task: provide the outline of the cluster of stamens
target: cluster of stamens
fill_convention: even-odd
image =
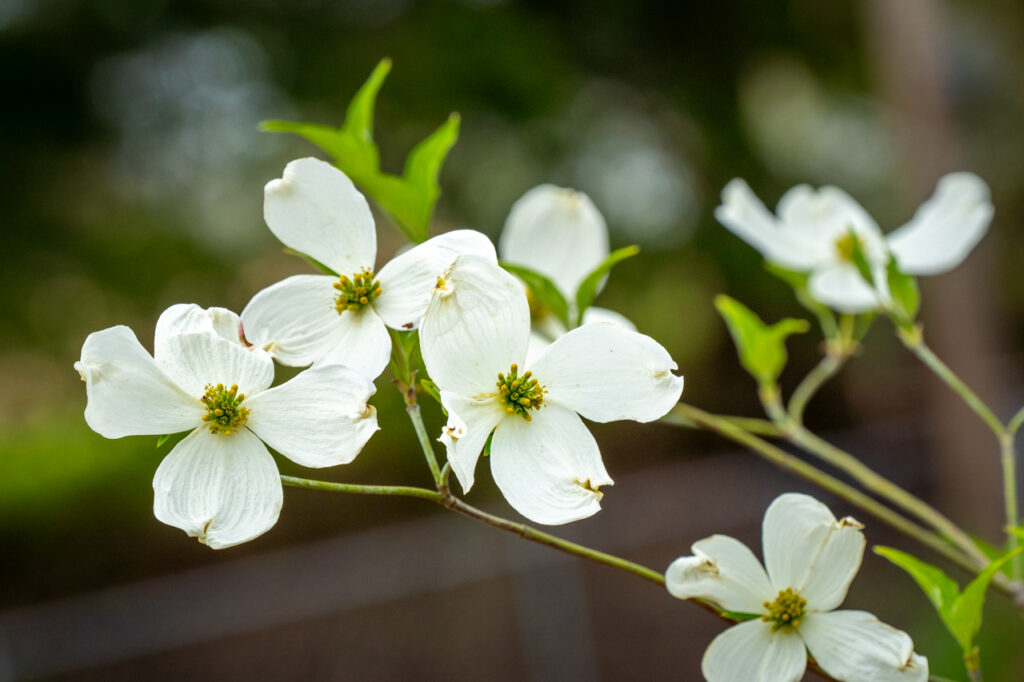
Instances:
[[[800,625],[801,619],[806,613],[806,600],[791,588],[787,587],[785,590],[781,590],[774,602],[764,602],[763,606],[768,610],[768,614],[761,616],[761,621],[772,622],[771,629],[773,633],[779,630],[790,631]]]
[[[530,410],[542,407],[544,390],[536,378],[532,377],[532,372],[528,371],[520,377],[517,364],[512,364],[507,375],[499,373],[497,384],[500,402],[504,405],[507,413],[512,414],[517,414],[527,421],[531,420]]]
[[[250,413],[249,409],[239,406],[245,398],[244,394],[238,393],[237,383],[226,389],[223,384],[212,385],[208,383],[204,396],[199,400],[207,406],[207,413],[202,418],[205,423],[209,425],[211,432],[229,435],[239,429],[245,424]]]
[[[374,279],[374,273],[367,268],[350,277],[343,275],[332,286],[339,292],[335,300],[335,306],[339,315],[347,311],[355,312],[367,305],[375,298],[380,295],[382,291],[378,281]]]
[[[835,241],[835,248],[839,259],[848,262],[852,262],[854,258],[854,254],[858,247],[863,252],[865,248],[864,241],[851,230]]]

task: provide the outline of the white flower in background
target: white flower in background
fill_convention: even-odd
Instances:
[[[572,330],[551,344],[535,361],[526,362],[531,320],[526,296],[519,281],[487,259],[462,255],[442,277],[419,330],[426,371],[438,387],[449,417],[440,440],[446,445],[449,463],[465,492],[473,486],[475,465],[489,435],[493,432],[489,459],[494,480],[511,505],[523,515],[538,523],[561,524],[590,516],[599,510],[600,486],[612,484],[595,440],[579,416],[599,422],[627,419],[649,422],[664,415],[678,401],[684,381],[671,373],[677,367],[665,349],[648,337],[610,324],[591,324]]]
[[[429,302],[436,279],[459,253],[473,253],[496,259],[494,247],[485,235],[471,230],[459,230],[440,235],[401,254],[374,273],[377,251],[374,221],[367,202],[346,175],[329,163],[308,157],[288,163],[282,177],[266,184],[264,210],[267,225],[283,244],[318,261],[340,275],[294,275],[259,292],[241,313],[246,339],[286,365],[302,366],[317,362],[345,364],[375,379],[383,370],[390,359],[391,341],[387,327],[399,330],[415,329]]]
[[[928,660],[914,653],[911,637],[862,611],[837,611],[861,563],[865,542],[859,523],[848,517],[838,521],[824,504],[807,495],[790,493],[779,496],[767,509],[763,521],[764,568],[746,545],[726,535],[713,535],[692,545],[693,556],[677,558],[666,571],[666,587],[674,597],[704,599],[727,611],[760,616],[729,628],[714,639],[703,657],[702,671],[708,682],[796,682],[804,678],[808,650],[820,667],[835,679],[845,682],[925,682],[928,678]]]
[[[238,339],[239,317],[218,307],[205,311],[194,305],[175,305],[160,315],[151,357],[128,327],[118,326],[89,334],[76,367],[87,386],[86,421],[93,430],[109,439],[133,435],[163,435],[192,430],[161,462],[154,479],[154,512],[158,520],[181,529],[216,550],[256,538],[275,524],[282,505],[282,489],[277,467],[264,442],[298,464],[310,467],[324,467],[351,462],[378,427],[374,408],[365,403],[375,390],[371,381],[355,371],[339,365],[327,365],[304,371],[289,381],[271,389],[275,364],[264,350],[244,347]]]
[[[577,292],[582,281],[610,255],[608,232],[604,218],[587,195],[576,190],[545,184],[531,189],[515,202],[505,223],[499,242],[499,252],[503,261],[528,268],[549,278],[556,286],[569,305],[574,311]],[[535,334],[531,337],[529,355],[533,357],[567,331],[561,321],[547,311],[531,309]],[[635,325],[625,317],[613,311],[592,306],[585,309],[580,325],[596,322],[614,324],[636,331]]]
[[[722,192],[722,204],[715,211],[716,218],[730,230],[760,251],[768,261],[792,270],[809,273],[809,292],[819,301],[840,311],[853,313],[874,309],[887,304],[889,298],[885,272],[891,253],[902,271],[914,275],[932,275],[947,272],[962,262],[986,232],[993,213],[987,185],[974,174],[962,172],[946,175],[940,180],[933,196],[922,205],[908,223],[886,235],[857,202],[840,189],[828,186],[815,190],[805,184],[792,188],[780,200],[774,217],[761,203],[742,179],[733,179]],[[853,262],[854,238],[859,243],[872,270],[878,289],[874,290],[862,277]]]

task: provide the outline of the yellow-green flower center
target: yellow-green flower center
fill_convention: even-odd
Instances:
[[[768,614],[761,616],[761,620],[772,623],[771,627],[772,633],[781,630],[788,632],[800,626],[801,619],[806,613],[806,600],[791,588],[781,590],[774,602],[764,602],[763,606],[768,610]]]
[[[855,252],[859,249],[863,253],[867,249],[864,241],[851,230],[835,241],[835,249],[839,259],[848,262],[853,262]]]
[[[531,420],[530,410],[541,408],[543,402],[544,388],[540,385],[537,379],[532,377],[532,372],[528,371],[520,377],[517,364],[512,364],[508,374],[499,373],[497,384],[500,402],[504,405],[506,412],[510,414],[517,414],[527,421]]]
[[[230,435],[242,427],[246,422],[250,413],[249,409],[241,406],[241,402],[245,399],[245,395],[239,393],[237,384],[225,389],[223,384],[212,385],[208,383],[204,396],[199,400],[207,406],[207,413],[202,418],[207,424],[212,432],[216,434]]]
[[[365,269],[351,277],[343,275],[332,286],[339,292],[335,299],[335,306],[339,316],[348,310],[354,312],[360,310],[381,294],[382,290],[372,271]]]

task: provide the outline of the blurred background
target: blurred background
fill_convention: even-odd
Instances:
[[[1024,399],[1020,386],[1024,316],[1024,237],[1017,226],[1024,211],[1024,7],[1019,2],[740,0],[714,2],[445,0],[205,0],[0,0],[0,287],[0,679],[283,679],[612,680],[699,679],[699,657],[721,623],[643,581],[534,546],[416,500],[363,498],[287,489],[280,523],[258,541],[215,553],[152,516],[152,475],[171,443],[156,451],[152,437],[107,441],[85,427],[85,390],[72,366],[88,333],[113,324],[129,324],[148,348],[159,311],[179,301],[241,309],[256,290],[308,266],[283,252],[262,221],[262,186],[291,159],[320,152],[297,138],[257,132],[260,120],[280,118],[339,124],[349,99],[382,56],[395,64],[378,100],[376,134],[387,169],[397,172],[408,149],[456,110],[462,114],[462,134],[445,167],[434,231],[473,226],[496,238],[512,202],[536,183],[552,182],[586,191],[608,219],[614,247],[639,243],[644,253],[617,268],[597,303],[622,312],[671,351],[687,380],[684,400],[713,411],[759,416],[753,382],[741,370],[711,297],[725,291],[770,320],[803,314],[784,285],[762,270],[759,255],[713,221],[719,191],[731,177],[743,176],[770,207],[793,183],[837,184],[855,196],[887,231],[903,224],[945,171],[973,170],[989,182],[997,212],[990,233],[957,272],[923,281],[925,334],[935,349],[1006,418]],[[999,539],[1002,509],[996,443],[987,431],[901,348],[887,323],[877,322],[859,355],[809,409],[808,423],[991,542]],[[777,493],[810,488],[716,438],[664,425],[594,425],[614,485],[600,515],[555,531],[661,570],[699,538],[721,531],[759,548],[760,514]],[[938,675],[963,679],[955,643],[907,576],[870,553],[847,602],[910,632]],[[375,401],[383,428],[352,466],[312,472],[280,459],[282,472],[333,480],[430,485],[398,396],[384,375]],[[980,642],[990,681],[1024,677],[1023,622],[1002,596],[992,593]],[[819,358],[818,336],[794,338],[782,388],[789,391]],[[513,518],[482,463],[469,502]],[[893,544],[940,564],[936,556],[862,515],[870,543]],[[382,259],[402,246],[398,230],[379,217]],[[855,511],[821,493],[838,516]],[[440,425],[438,410],[425,405],[432,429]]]

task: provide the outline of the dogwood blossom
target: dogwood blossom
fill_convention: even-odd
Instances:
[[[528,268],[547,277],[554,283],[571,308],[575,308],[576,295],[582,281],[610,255],[608,232],[603,216],[585,193],[544,183],[531,189],[515,202],[506,220],[499,242],[499,254],[503,261]],[[530,343],[529,356],[535,357],[548,345],[568,331],[559,319],[548,311],[531,306],[531,313],[534,330]],[[590,306],[585,310],[580,323],[605,322],[636,331],[635,325],[624,316],[611,310]]]
[[[723,610],[756,616],[730,628],[714,638],[703,658],[702,671],[708,682],[796,682],[804,677],[808,650],[820,667],[835,679],[845,682],[923,682],[928,679],[928,660],[914,653],[911,637],[862,611],[837,611],[861,563],[865,543],[861,524],[849,517],[838,521],[824,504],[807,495],[791,493],[778,496],[767,509],[763,521],[764,568],[746,545],[726,535],[713,535],[692,545],[693,556],[680,557],[670,565],[665,574],[667,591],[681,599],[697,598],[707,600]]]
[[[947,272],[962,262],[986,232],[993,213],[987,185],[974,174],[962,172],[946,175],[940,180],[933,196],[922,204],[910,221],[888,234],[883,234],[876,223],[860,205],[841,189],[828,186],[815,190],[805,184],[792,188],[780,200],[774,217],[741,179],[733,179],[722,192],[722,204],[715,211],[716,218],[730,230],[760,251],[768,261],[792,270],[809,273],[808,287],[812,296],[821,302],[843,312],[862,312],[887,304],[889,297],[886,281],[886,265],[893,256],[903,272],[914,275],[932,275]],[[863,278],[852,259],[858,244],[872,271],[877,288],[872,288]]]
[[[530,312],[522,286],[514,277],[484,258],[469,255],[460,257],[440,279],[419,331],[423,358],[430,377],[438,387],[449,418],[440,439],[446,446],[450,466],[466,492],[473,486],[476,462],[489,436],[493,433],[489,457],[494,480],[510,504],[525,516],[541,524],[561,524],[590,516],[600,509],[600,486],[612,484],[595,441],[579,415],[598,422],[628,419],[647,422],[661,417],[678,401],[684,380],[672,374],[677,367],[665,349],[648,337],[610,324],[590,324],[570,331],[546,348],[535,361],[527,362],[527,346],[530,334]]]
[[[269,229],[287,246],[311,257],[339,275],[294,275],[257,293],[241,313],[246,338],[285,365],[304,366],[318,361],[345,364],[373,378],[379,375],[390,359],[391,340],[387,329],[414,330],[429,302],[435,280],[459,253],[475,253],[496,260],[494,247],[486,236],[471,230],[459,230],[440,235],[397,256],[378,271],[374,270],[377,252],[374,221],[367,202],[344,173],[327,163],[310,157],[288,163],[281,178],[269,182],[265,188],[264,216]]]
[[[371,381],[352,369],[337,365],[325,365],[305,371],[285,383],[270,389],[274,374],[273,359],[261,349],[245,347],[239,340],[240,317],[218,307],[205,311],[194,305],[175,305],[162,314],[157,324],[152,357],[127,326],[116,326],[88,335],[76,367],[86,385],[88,400],[84,416],[91,429],[110,439],[133,435],[162,435],[192,430],[161,462],[154,479],[154,513],[160,521],[179,528],[216,550],[238,544],[260,536],[276,523],[282,504],[282,489],[277,467],[264,442],[299,465],[323,467],[351,462],[378,427],[374,408],[365,403],[375,390]]]

